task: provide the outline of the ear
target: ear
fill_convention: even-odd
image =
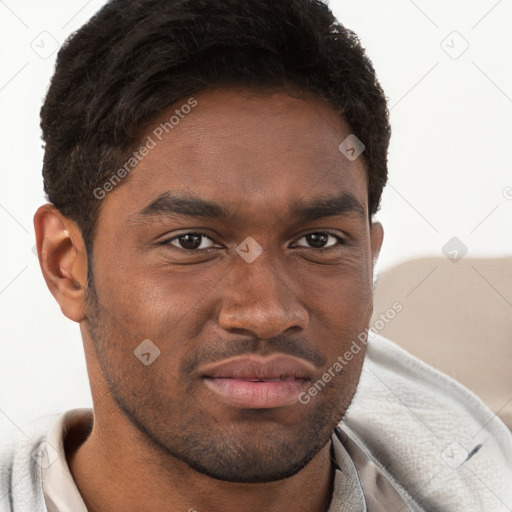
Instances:
[[[65,217],[51,204],[45,204],[38,209],[34,217],[34,224],[38,254],[41,269],[48,288],[57,301],[64,315],[75,322],[81,322],[85,317],[85,300],[87,285],[87,257],[84,242],[80,231],[76,224]]]
[[[370,229],[370,239],[372,256],[373,266],[375,266],[379,255],[383,240],[384,234],[383,225],[379,222],[372,222]]]

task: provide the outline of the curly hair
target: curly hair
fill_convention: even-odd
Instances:
[[[327,101],[348,123],[352,131],[365,145],[364,160],[367,170],[369,218],[378,210],[382,192],[387,180],[387,154],[391,131],[386,98],[370,61],[356,34],[339,23],[325,3],[315,0],[110,0],[83,26],[66,40],[58,54],[55,69],[41,112],[41,126],[45,150],[43,166],[44,189],[48,199],[61,213],[75,222],[82,232],[87,246],[92,245],[101,203],[92,192],[118,168],[136,145],[142,128],[168,107],[208,87],[232,84],[267,90],[292,86]]]

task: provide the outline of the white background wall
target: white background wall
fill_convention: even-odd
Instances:
[[[378,217],[385,225],[386,237],[378,268],[379,272],[411,257],[442,255],[441,247],[455,235],[468,247],[468,256],[494,257],[512,254],[512,32],[512,0],[391,0],[331,0],[330,5],[341,22],[358,33],[375,66],[382,85],[389,98],[393,134],[390,152],[390,179]],[[103,0],[0,0],[0,340],[0,429],[20,425],[40,415],[92,404],[78,326],[65,318],[45,286],[33,248],[35,242],[32,219],[36,207],[44,202],[41,174],[42,156],[38,113],[52,72],[57,46],[101,7]]]

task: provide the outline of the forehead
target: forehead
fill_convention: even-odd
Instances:
[[[332,197],[348,191],[367,209],[366,171],[363,157],[350,162],[337,148],[351,133],[350,127],[328,104],[311,96],[293,97],[283,92],[263,94],[243,89],[213,89],[184,99],[162,113],[149,124],[141,138],[141,143],[151,147],[139,160],[124,185],[107,197],[107,201],[128,216],[167,192],[187,197],[197,197],[223,204],[228,208],[254,216],[274,211],[280,215],[295,204],[309,198]]]

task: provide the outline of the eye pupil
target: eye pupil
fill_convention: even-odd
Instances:
[[[324,246],[327,242],[328,240],[328,236],[327,234],[319,233],[313,233],[306,235],[306,237],[309,245],[315,248],[320,248]]]
[[[180,244],[184,249],[191,250],[197,249],[201,244],[201,241],[202,235],[192,234],[187,234],[180,236],[178,239],[180,243]]]

